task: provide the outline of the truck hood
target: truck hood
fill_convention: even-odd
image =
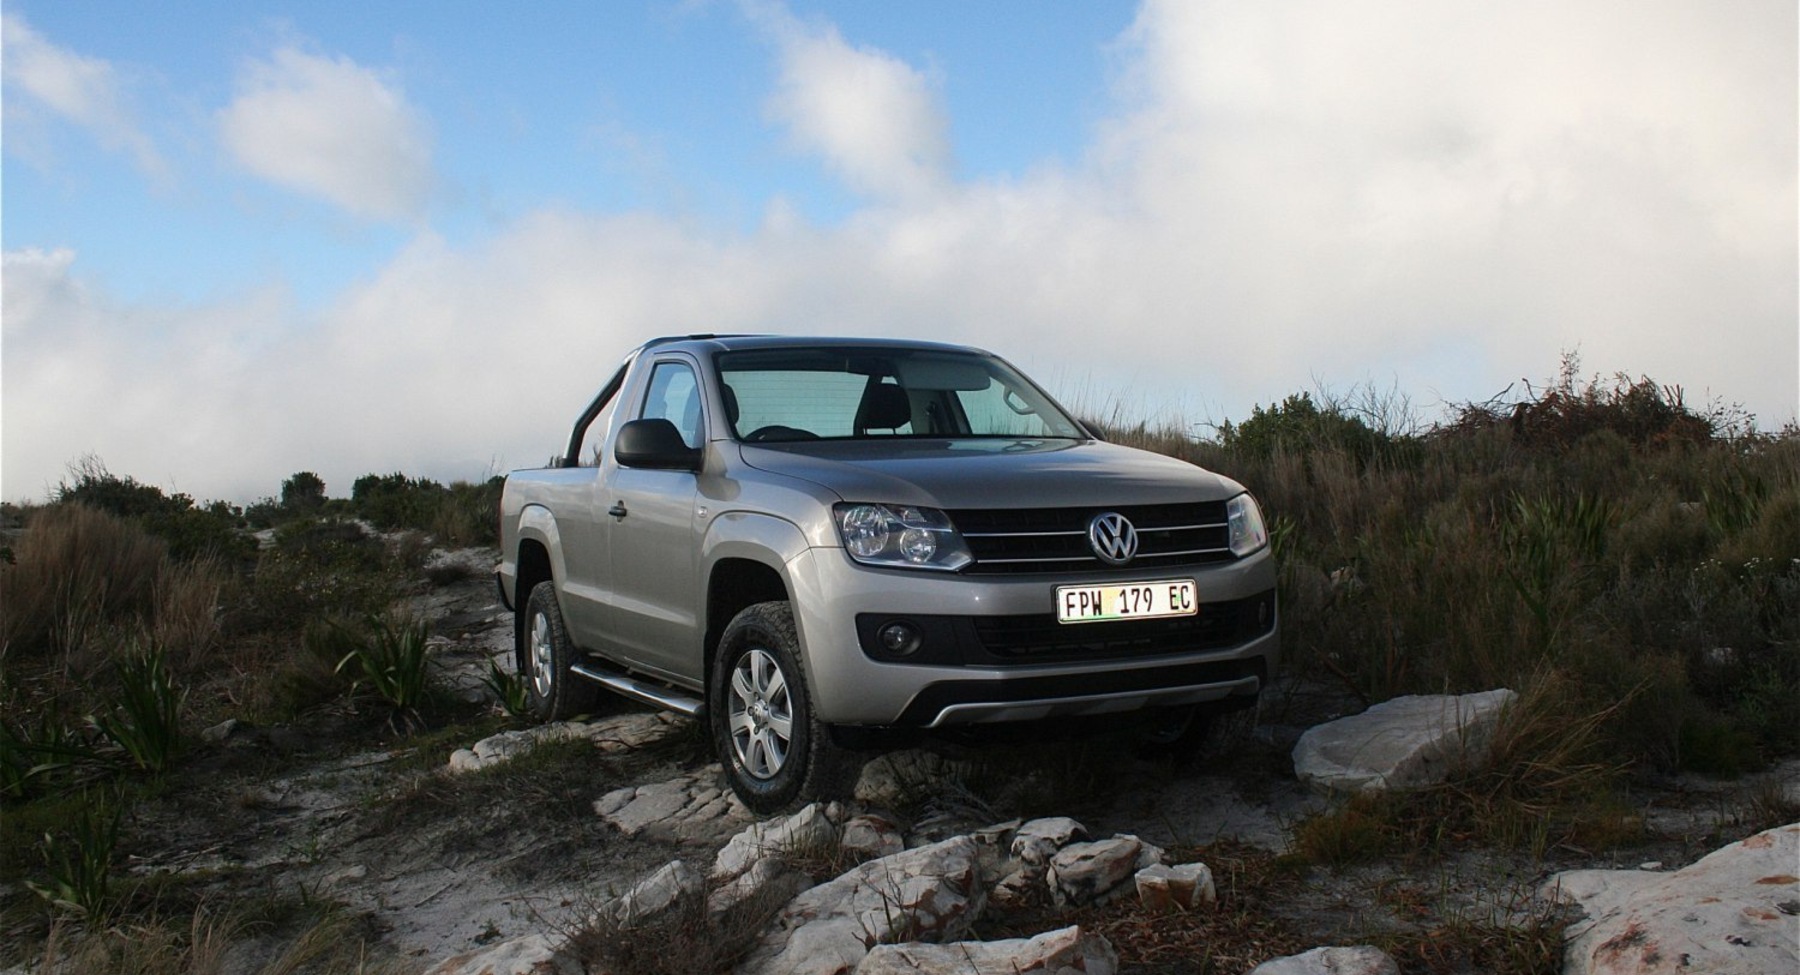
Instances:
[[[1223,500],[1243,491],[1237,483],[1186,462],[1151,452],[1098,441],[974,439],[952,440],[895,439],[740,445],[742,460],[752,468],[814,482],[848,500],[960,509],[995,507],[1102,507]]]

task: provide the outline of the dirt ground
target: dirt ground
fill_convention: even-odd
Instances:
[[[731,823],[684,846],[651,837],[626,838],[594,813],[593,800],[615,788],[670,779],[712,761],[697,730],[632,753],[608,756],[580,746],[553,747],[495,770],[454,777],[445,770],[449,753],[506,726],[493,716],[411,736],[399,734],[378,714],[343,706],[290,726],[213,728],[158,796],[131,813],[120,841],[135,875],[177,875],[204,902],[234,904],[261,897],[332,900],[358,913],[380,945],[424,965],[470,948],[567,923],[592,904],[675,857],[707,858],[738,826]],[[1693,780],[1648,785],[1633,797],[1657,838],[1620,853],[1556,848],[1540,856],[1488,851],[1339,870],[1309,868],[1280,911],[1298,941],[1316,945],[1397,923],[1422,910],[1503,916],[1521,910],[1520,898],[1557,870],[1578,867],[1635,867],[1651,860],[1678,868],[1730,838],[1741,799],[1761,782],[1710,783]],[[1068,811],[1098,835],[1127,832],[1168,848],[1230,844],[1278,853],[1286,849],[1293,825],[1326,804],[1296,783],[1285,755],[1300,731],[1344,702],[1289,690],[1270,698],[1260,718],[1226,722],[1198,761],[1180,764],[1125,758],[1109,766],[1107,783]],[[511,616],[498,604],[486,569],[491,552],[453,553],[477,572],[419,599],[417,609],[433,620],[438,659],[450,683],[474,699],[490,658],[510,666]],[[1764,776],[1788,783],[1800,776],[1800,764],[1791,763]],[[33,896],[14,889],[0,894],[8,900]]]

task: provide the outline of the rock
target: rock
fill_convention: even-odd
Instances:
[[[709,914],[722,914],[750,901],[766,898],[773,904],[785,904],[813,885],[805,874],[774,857],[756,860],[748,870],[714,890],[708,897],[707,906]]]
[[[1156,912],[1165,912],[1190,910],[1202,903],[1217,903],[1216,887],[1209,867],[1202,863],[1190,863],[1174,866],[1155,864],[1140,870],[1134,875],[1135,886],[1141,902],[1146,909]]]
[[[914,749],[882,754],[866,763],[861,770],[852,794],[857,801],[879,807],[892,807],[903,803],[909,799],[932,792],[940,782],[955,771],[952,765],[934,752]]]
[[[661,712],[623,714],[591,722],[565,721],[498,733],[452,754],[449,764],[451,771],[462,774],[515,758],[549,742],[587,739],[603,752],[612,753],[640,747],[670,736],[681,729],[681,718]]]
[[[859,860],[873,859],[891,855],[902,851],[905,847],[904,838],[898,826],[885,818],[870,813],[851,818],[844,823],[840,840],[840,849],[845,853]]]
[[[864,863],[835,880],[803,892],[791,900],[736,970],[741,975],[843,975],[852,971],[874,945],[922,940],[951,941],[967,933],[984,904],[984,893],[978,881],[975,842],[967,837],[959,837]]]
[[[1371,946],[1321,947],[1296,955],[1273,959],[1260,965],[1251,971],[1248,975],[1399,975],[1399,968],[1393,959],[1381,950]]]
[[[454,956],[429,969],[425,975],[580,975],[582,967],[542,934],[533,934],[487,947],[478,951]]]
[[[1117,953],[1103,936],[1084,934],[1077,925],[1029,938],[984,942],[962,942],[944,945],[913,943],[875,946],[854,970],[855,975],[1025,975],[1114,975],[1119,965]]]
[[[1089,834],[1083,825],[1067,816],[1032,820],[1020,826],[1014,836],[1011,846],[1012,855],[1023,863],[1031,865],[1045,865],[1061,849],[1073,841],[1089,839]]]
[[[1434,695],[1399,697],[1374,706],[1361,713],[1309,729],[1292,752],[1297,778],[1327,791],[1373,791],[1424,786],[1442,781],[1453,768],[1478,765],[1485,760],[1486,745],[1502,709],[1517,697],[1513,691],[1503,689],[1459,696]]]
[[[761,859],[786,853],[810,850],[824,851],[835,847],[839,843],[838,831],[828,817],[826,809],[818,803],[812,803],[786,818],[753,824],[731,838],[716,856],[710,873],[716,881],[739,877]]]
[[[715,784],[720,773],[719,765],[713,764],[663,782],[615,790],[604,795],[594,803],[595,812],[628,836],[646,835],[651,838],[680,842],[707,842],[739,823],[751,820],[753,815],[731,794],[723,791]]]
[[[1121,835],[1109,839],[1066,846],[1051,858],[1046,876],[1053,901],[1059,906],[1075,906],[1104,903],[1137,871],[1161,863],[1164,854],[1160,848],[1144,843],[1135,836]]]
[[[603,912],[606,919],[622,928],[630,928],[672,908],[685,897],[697,897],[705,890],[705,879],[684,861],[674,860],[655,871],[607,906]]]
[[[1588,919],[1568,928],[1564,970],[1567,975],[1663,972],[1706,972],[1710,975],[1752,975],[1800,971],[1800,945],[1796,938],[1800,898],[1800,822],[1768,830],[1714,852],[1687,867],[1673,872],[1575,870],[1554,876],[1545,891],[1551,896],[1580,904]]]
[[[235,718],[229,718],[202,731],[200,736],[203,741],[210,743],[218,743],[226,741],[235,733],[240,726],[239,720]]]

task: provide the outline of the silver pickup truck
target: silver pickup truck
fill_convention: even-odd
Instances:
[[[846,745],[895,730],[1146,714],[1171,742],[1218,710],[1252,705],[1278,659],[1276,576],[1258,503],[1233,480],[1168,457],[1105,442],[999,357],[973,349],[911,341],[696,335],[653,341],[632,352],[576,422],[563,456],[551,468],[513,472],[504,484],[499,591],[516,618],[516,661],[538,715],[553,720],[591,711],[602,688],[705,720],[733,790],[755,811],[775,811],[827,786]]]

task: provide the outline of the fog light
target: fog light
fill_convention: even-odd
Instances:
[[[922,636],[914,626],[905,622],[893,622],[885,625],[878,631],[878,638],[884,650],[895,656],[908,656],[916,652],[922,644]]]

